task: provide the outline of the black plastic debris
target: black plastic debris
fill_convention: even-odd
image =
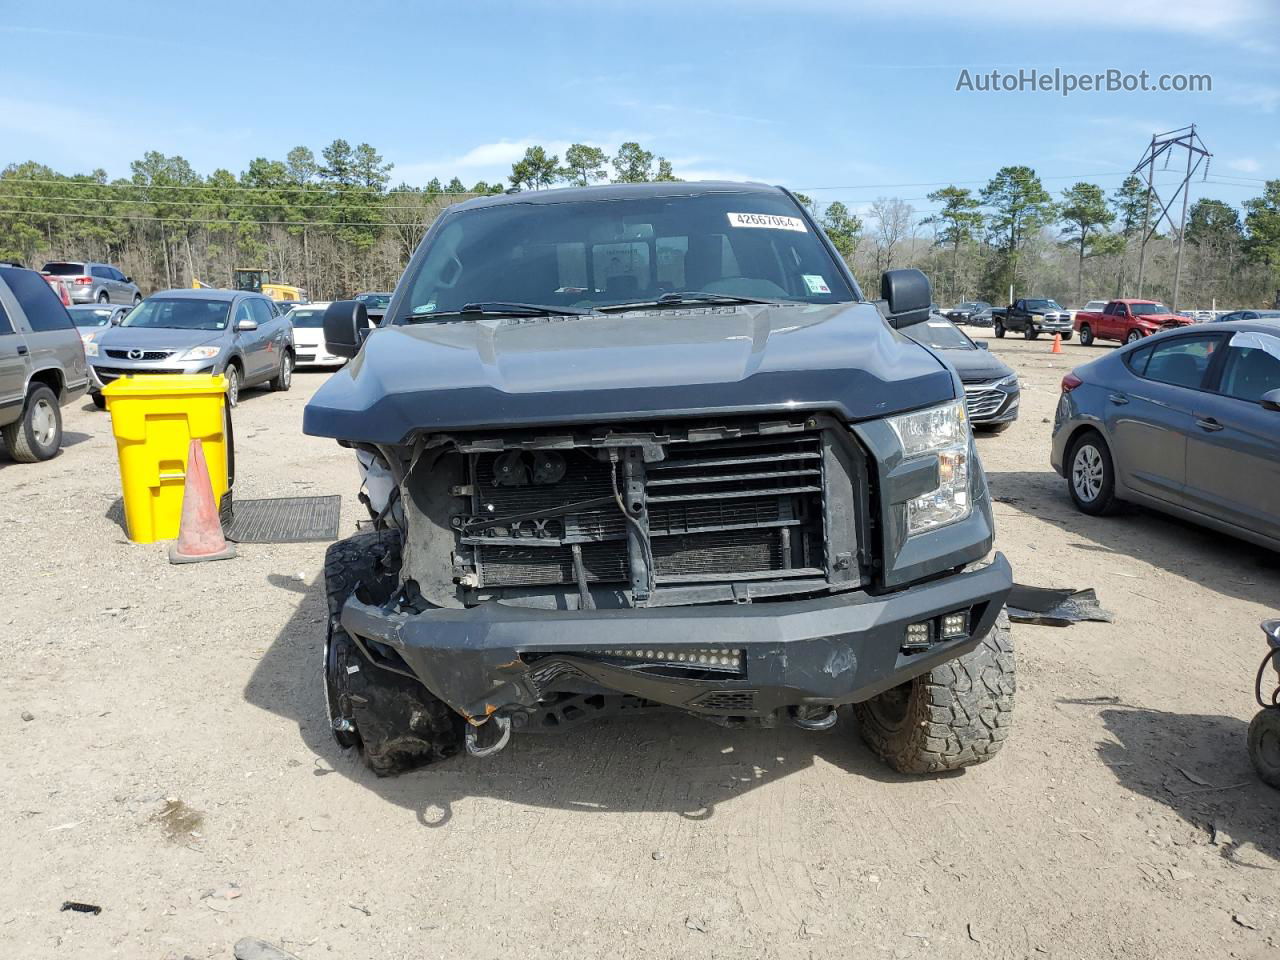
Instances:
[[[61,907],[61,911],[70,911],[95,915],[99,915],[102,911],[102,907],[98,905],[74,901],[64,901]]]
[[[1012,621],[1051,626],[1067,626],[1074,622],[1087,621],[1113,622],[1114,618],[1111,613],[1100,606],[1095,590],[1091,588],[1082,590],[1033,587],[1015,583],[1007,599],[1007,611]]]

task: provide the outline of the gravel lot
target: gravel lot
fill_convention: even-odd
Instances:
[[[990,343],[1023,376],[1023,417],[1008,433],[978,439],[999,514],[998,543],[1025,584],[1095,588],[1116,621],[1055,628],[1015,625],[1020,682],[1014,736],[995,762],[951,776],[910,780],[887,771],[862,745],[848,715],[831,732],[727,731],[687,717],[610,721],[555,737],[523,736],[490,760],[463,759],[381,782],[335,746],[326,728],[319,679],[322,545],[245,546],[234,562],[170,567],[164,545],[132,546],[112,518],[119,481],[108,419],[85,401],[66,411],[66,450],[49,464],[16,465],[0,452],[0,567],[7,572],[0,626],[11,661],[4,675],[0,749],[6,760],[0,876],[0,939],[15,958],[228,958],[238,937],[258,935],[302,957],[589,957],[1275,957],[1280,940],[1280,795],[1256,781],[1244,750],[1254,671],[1265,649],[1257,623],[1280,608],[1280,558],[1261,549],[1142,510],[1100,520],[1077,514],[1047,463],[1051,417],[1062,373],[1105,349],[1007,339]],[[238,497],[343,493],[345,534],[360,514],[354,458],[333,444],[300,435],[302,405],[324,377],[300,373],[290,394],[247,392],[237,413]],[[59,911],[66,899],[102,905],[99,916]]]

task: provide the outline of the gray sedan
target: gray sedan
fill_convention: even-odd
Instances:
[[[1138,341],[1079,368],[1064,376],[1054,424],[1051,463],[1066,480],[1070,496],[1080,510],[1096,516],[1113,512],[1122,500],[1145,505],[1274,549],[1280,547],[1280,347],[1280,318],[1181,328]]]
[[[266,383],[274,390],[289,390],[296,356],[292,325],[273,301],[257,293],[207,289],[191,290],[181,289],[155,294],[130,312],[122,322],[84,344],[94,377],[92,391],[95,404],[102,406],[101,387],[122,376],[153,374],[221,374],[226,377],[228,403],[233,406],[238,402],[241,388]]]

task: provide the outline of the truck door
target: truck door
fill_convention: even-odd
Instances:
[[[1280,445],[1275,441],[1280,432],[1280,412],[1261,407],[1262,394],[1280,388],[1280,337],[1261,332],[1243,331],[1234,334],[1226,346],[1217,391],[1199,394],[1194,412],[1194,428],[1189,435],[1187,457],[1187,506],[1226,522],[1280,540]]]

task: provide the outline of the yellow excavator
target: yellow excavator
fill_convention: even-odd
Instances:
[[[232,276],[232,289],[261,293],[278,302],[305,302],[309,299],[306,290],[300,287],[287,284],[271,282],[268,271],[260,268],[234,268]],[[210,288],[213,286],[193,277],[192,282],[192,289]]]

